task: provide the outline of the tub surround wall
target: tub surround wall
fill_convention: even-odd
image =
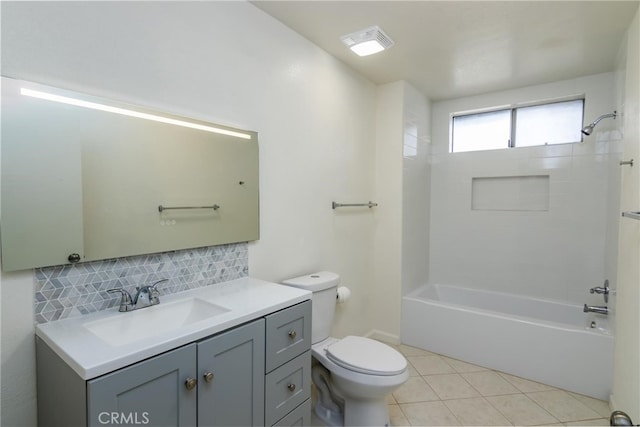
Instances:
[[[162,295],[170,294],[248,276],[248,254],[246,243],[232,244],[105,260],[61,266],[49,267],[36,269],[35,316],[36,323],[42,323],[85,314],[117,307],[121,296],[107,293],[106,289],[123,288],[133,295],[137,286],[148,285],[162,279],[170,279],[156,287]]]
[[[424,260],[429,258],[430,181],[431,177],[430,152],[431,146],[431,101],[410,84],[406,84],[404,88],[403,117],[403,174],[402,197],[402,267],[401,271],[402,295],[405,295],[427,282],[429,274],[428,265]]]
[[[615,270],[606,264],[607,254],[617,252],[617,236],[610,233],[619,219],[618,209],[621,138],[617,120],[602,121],[591,136],[585,137],[583,143],[459,153],[449,153],[449,123],[452,113],[574,95],[585,94],[585,122],[616,109],[613,97],[613,72],[564,81],[472,97],[433,103],[433,124],[429,282],[466,286],[579,303],[602,304],[602,297],[589,294],[589,288],[602,285],[606,277],[615,283]],[[472,210],[473,178],[548,177],[548,191],[545,201],[520,199],[515,210]],[[492,194],[482,194],[487,200],[492,201]],[[519,191],[527,191],[527,184]]]
[[[352,298],[338,309],[333,332],[336,336],[367,333],[376,314],[370,309],[368,288],[373,281],[373,245],[376,223],[373,213],[338,212],[331,210],[331,201],[375,200],[374,161],[375,86],[318,47],[247,2],[2,2],[2,73],[11,76],[223,124],[258,131],[260,143],[260,241],[248,243],[248,266],[252,276],[276,282],[313,271],[328,270],[338,272],[352,291]],[[2,273],[2,425],[35,426],[34,304],[35,272]]]

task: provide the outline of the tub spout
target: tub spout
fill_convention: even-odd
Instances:
[[[592,312],[600,314],[607,315],[609,310],[607,306],[589,306],[585,303],[584,306],[583,310],[585,313]]]

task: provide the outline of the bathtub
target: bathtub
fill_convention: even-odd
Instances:
[[[609,400],[612,381],[614,337],[609,330],[606,316],[583,312],[581,305],[447,285],[432,284],[423,286],[402,298],[402,313],[401,336],[403,343],[464,361],[600,399]]]

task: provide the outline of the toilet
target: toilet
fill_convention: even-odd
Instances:
[[[312,291],[312,379],[318,392],[318,397],[315,407],[315,413],[325,424],[333,426],[389,426],[389,418],[386,397],[409,378],[406,360],[402,354],[385,344],[365,337],[348,336],[341,339],[330,337],[330,330],[334,314],[340,276],[334,273],[324,271],[286,280],[282,284]]]

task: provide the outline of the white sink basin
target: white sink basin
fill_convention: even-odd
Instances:
[[[121,346],[181,328],[185,326],[229,312],[227,308],[210,303],[197,298],[191,298],[185,300],[156,305],[151,307],[140,309],[130,312],[123,312],[108,318],[88,322],[83,325],[86,329],[105,342],[113,346]]]

